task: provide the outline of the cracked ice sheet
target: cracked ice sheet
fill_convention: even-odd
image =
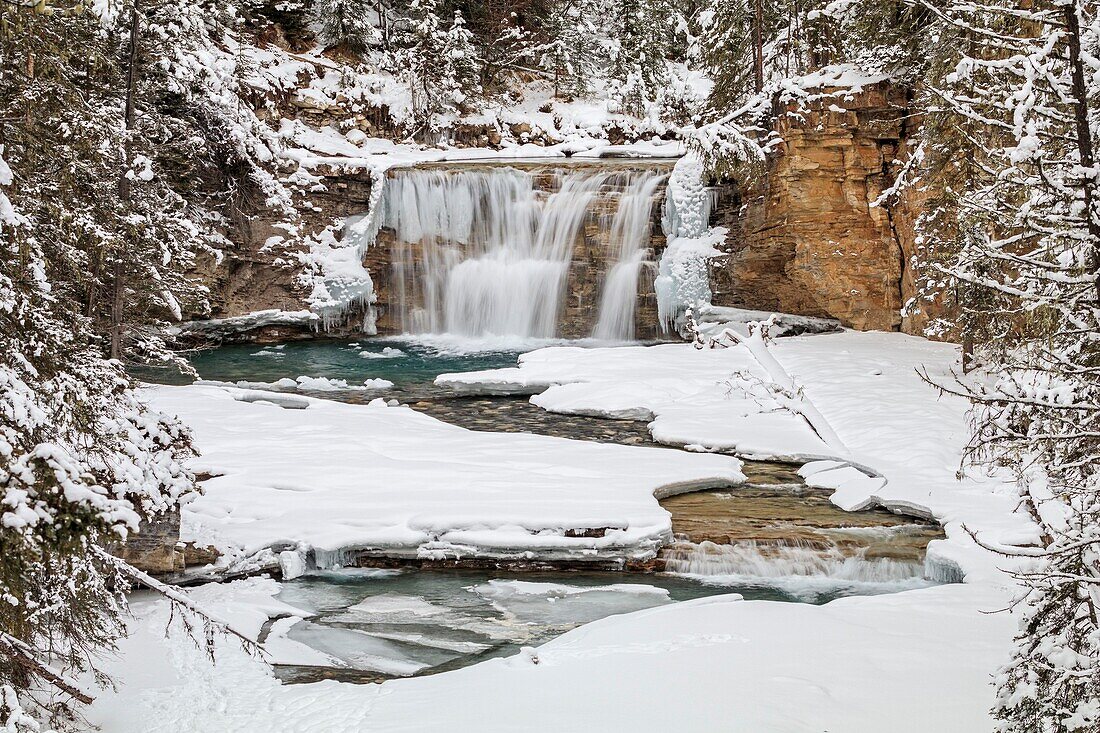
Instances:
[[[960,568],[970,581],[1008,582],[999,568],[1005,561],[977,547],[963,529],[963,524],[997,543],[1025,543],[1037,540],[1030,520],[1015,512],[1016,492],[1012,482],[971,471],[962,481],[956,478],[967,437],[966,400],[937,393],[916,371],[927,367],[930,377],[950,383],[949,369],[957,360],[957,346],[894,333],[846,332],[776,339],[769,348],[851,451],[847,456],[824,444],[802,419],[757,394],[749,395],[731,375],[741,371],[763,380],[766,375],[745,348],[698,350],[687,344],[614,348],[546,348],[521,356],[520,367],[440,376],[437,383],[473,390],[481,383],[499,389],[518,386],[546,389],[530,399],[534,404],[553,412],[628,416],[632,411],[654,415],[649,429],[657,441],[704,450],[725,450],[752,457],[783,457],[804,462],[830,458],[847,459],[882,475],[863,478],[852,468],[813,475],[811,484],[836,490],[832,501],[846,510],[882,504],[899,511],[933,517],[944,524],[948,539],[930,545],[930,557],[945,568]]]
[[[122,683],[117,691],[101,693],[88,715],[91,721],[110,733],[331,733],[347,731],[481,733],[619,730],[635,733],[712,730],[778,733],[817,733],[827,730],[849,733],[978,733],[993,729],[987,712],[994,700],[989,674],[1005,661],[1016,624],[1008,614],[984,614],[1003,605],[1006,596],[986,584],[957,584],[882,596],[844,598],[822,606],[762,601],[738,601],[736,595],[718,596],[606,618],[580,627],[530,652],[439,675],[367,685],[327,682],[282,687],[260,661],[246,655],[233,640],[218,640],[217,664],[212,665],[203,648],[183,636],[177,619],[166,640],[167,606],[161,599],[136,601],[130,633],[104,667]],[[255,597],[260,581],[252,578],[225,587]]]
[[[476,432],[453,426],[404,407],[387,407],[380,401],[364,406],[298,397],[308,402],[307,409],[288,410],[262,401],[245,402],[234,399],[237,390],[206,386],[146,388],[153,408],[179,416],[192,430],[200,454],[191,467],[217,476],[204,482],[204,494],[183,509],[183,539],[210,543],[231,553],[247,553],[279,543],[301,544],[325,550],[359,547],[504,555],[530,551],[621,556],[649,556],[671,531],[669,516],[653,496],[693,487],[728,485],[743,480],[738,459],[518,434]],[[602,537],[564,537],[564,529],[613,528]]]

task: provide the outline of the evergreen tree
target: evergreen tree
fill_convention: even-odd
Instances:
[[[459,110],[459,106],[471,95],[478,92],[478,60],[472,34],[466,27],[462,14],[456,10],[448,27],[443,26],[436,0],[411,0],[408,10],[409,14],[402,40],[403,48],[399,56],[411,98],[411,136],[429,140],[439,136]]]
[[[601,3],[597,0],[557,0],[552,3],[543,27],[548,40],[541,50],[539,65],[552,75],[555,97],[582,97],[588,92],[594,79],[599,74],[606,55],[606,46],[601,41],[603,20],[601,13]]]
[[[622,112],[643,117],[649,108],[657,99],[668,78],[666,61],[674,30],[672,9],[662,0],[611,0],[609,8],[612,42],[610,76],[612,97]]]
[[[94,655],[114,645],[133,570],[100,549],[140,530],[142,521],[179,508],[195,485],[181,462],[191,453],[188,431],[171,417],[152,412],[138,399],[120,362],[174,359],[164,340],[163,326],[181,316],[181,305],[201,309],[206,294],[188,278],[195,254],[225,242],[216,227],[223,217],[205,205],[228,192],[209,192],[204,165],[247,161],[247,133],[232,102],[232,81],[212,59],[218,48],[209,34],[224,17],[218,9],[190,1],[132,0],[91,13],[82,6],[0,5],[0,497],[0,719],[13,725],[65,725],[88,695],[69,682],[72,675],[93,670]]]
[[[971,457],[1010,468],[1017,476],[1021,504],[1038,526],[1041,547],[991,548],[1016,559],[1017,575],[1026,591],[1018,607],[1023,610],[1015,657],[998,678],[996,713],[1004,733],[1059,733],[1100,728],[1100,607],[1100,345],[1100,218],[1095,147],[1100,124],[1100,82],[1093,70],[1100,39],[1097,5],[1076,0],[1040,0],[1027,4],[999,0],[979,5],[957,4],[937,12],[941,60],[933,65],[925,155],[930,170],[921,183],[940,188],[944,211],[928,210],[919,229],[933,257],[926,267],[956,295],[957,324],[974,343],[975,356],[987,376],[944,387],[969,396],[976,405]]]
[[[325,48],[340,46],[354,52],[364,52],[369,48],[381,45],[383,41],[382,32],[374,25],[375,11],[378,3],[367,0],[316,0],[313,9],[319,25],[318,42]]]

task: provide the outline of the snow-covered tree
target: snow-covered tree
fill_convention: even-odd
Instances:
[[[644,117],[648,107],[656,101],[668,77],[667,58],[675,27],[671,6],[662,0],[610,0],[607,8],[611,45],[611,95],[621,111]]]
[[[600,0],[556,0],[552,4],[544,22],[544,32],[548,40],[542,49],[539,61],[540,67],[552,75],[555,97],[577,97],[585,95],[606,61],[606,44],[603,39],[602,25],[607,21],[602,17]]]
[[[355,52],[362,52],[371,47],[381,45],[383,40],[382,32],[375,24],[378,3],[368,0],[316,0],[313,9],[319,27],[318,41],[325,48],[340,46]]]
[[[162,326],[180,317],[181,304],[200,308],[205,294],[187,277],[194,255],[222,242],[220,212],[210,207],[233,192],[210,184],[210,161],[240,166],[247,178],[256,141],[235,101],[231,54],[211,38],[227,15],[203,2],[128,1],[89,9],[82,5],[5,5],[0,11],[0,531],[0,722],[33,730],[37,722],[63,726],[95,691],[79,690],[71,675],[92,671],[91,679],[106,682],[93,668],[94,654],[112,646],[120,632],[125,590],[137,572],[103,552],[156,515],[176,510],[194,488],[193,478],[180,461],[192,453],[188,433],[175,419],[150,411],[137,396],[120,362],[171,359]],[[255,186],[277,199],[275,188],[257,179]]]
[[[941,56],[931,80],[924,157],[929,171],[923,182],[942,191],[920,225],[931,285],[955,294],[956,324],[972,341],[980,374],[949,388],[966,394],[976,403],[972,457],[1011,469],[1017,477],[1021,503],[1038,527],[1039,546],[994,548],[1016,559],[1024,594],[1018,607],[1022,617],[1015,657],[996,680],[999,692],[995,712],[1004,733],[1049,733],[1100,729],[1100,414],[1100,172],[1094,155],[1100,124],[1100,26],[1096,4],[1079,0],[1040,0],[1024,5],[1006,0],[977,5],[958,3],[939,9],[924,5],[936,15]]]
[[[446,26],[441,18],[437,0],[411,0],[407,10],[408,16],[402,38],[402,51],[398,54],[411,98],[411,136],[432,140],[449,126],[450,122],[468,96],[478,91],[478,59],[471,32],[466,28],[462,14],[456,10]]]

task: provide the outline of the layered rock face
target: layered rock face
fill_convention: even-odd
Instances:
[[[903,250],[890,208],[874,204],[893,181],[895,161],[906,137],[906,93],[883,83],[840,99],[820,101],[800,110],[789,109],[776,126],[785,143],[770,158],[760,182],[750,186],[721,185],[713,223],[729,227],[727,246],[730,255],[712,260],[714,304],[836,318],[851,328],[893,330],[902,326],[900,311],[913,286],[905,281]]]
[[[888,204],[875,205],[892,184],[907,144],[909,102],[906,92],[884,83],[787,111],[776,125],[784,142],[769,158],[764,174],[754,183],[723,182],[717,185],[711,225],[727,226],[726,255],[710,261],[714,305],[835,318],[847,327],[922,332],[929,314],[902,317],[902,307],[916,290],[905,263],[915,250],[914,222],[921,210],[920,192],[910,190]],[[549,331],[534,312],[518,334],[575,338],[593,335],[604,316],[604,293],[613,273],[636,280],[633,337],[647,340],[661,337],[652,278],[665,243],[660,222],[664,185],[651,191],[646,229],[629,271],[617,270],[623,256],[613,231],[619,201],[645,172],[667,174],[671,163],[608,160],[431,164],[414,169],[452,176],[496,175],[508,168],[530,179],[530,201],[542,205],[573,177],[599,178],[562,256],[561,297]],[[439,231],[411,237],[387,225],[363,255],[377,294],[376,323],[378,334],[455,330],[455,318],[448,322],[446,284],[428,271],[450,272],[457,260],[484,258],[476,242],[449,242]],[[201,318],[226,318],[264,310],[303,311],[308,290],[297,278],[302,264],[276,244],[286,234],[275,215],[259,205],[231,225],[234,248],[223,261],[206,263],[197,274],[211,287],[212,311]],[[302,205],[298,234],[316,232],[369,209],[371,180],[367,170],[315,169],[321,181]],[[239,338],[271,341],[312,336],[316,325],[281,323],[253,327]],[[515,196],[495,201],[506,219],[519,200]],[[467,317],[459,329],[480,318],[467,302]],[[363,321],[361,312],[348,314],[348,329]],[[391,180],[411,173],[410,169],[390,171]],[[485,207],[485,201],[470,199],[470,207]],[[506,280],[521,270],[501,270]]]
[[[210,312],[186,314],[193,320],[234,319],[264,311],[302,312],[308,309],[309,285],[299,278],[305,248],[302,242],[304,236],[315,236],[343,218],[361,213],[369,207],[372,175],[364,169],[320,166],[313,171],[319,183],[296,203],[297,217],[292,235],[284,211],[266,204],[261,191],[242,191],[238,215],[227,223],[225,234],[231,245],[217,258],[207,256],[199,261],[194,275],[209,289]],[[216,340],[273,343],[316,336],[315,327],[309,321],[284,318],[268,319],[258,318],[255,323],[242,323],[239,330],[213,330]],[[204,341],[212,337],[202,332],[192,334],[193,340]]]

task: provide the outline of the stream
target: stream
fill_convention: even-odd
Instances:
[[[660,502],[672,517],[675,541],[641,572],[609,572],[589,570],[523,571],[488,568],[464,569],[425,567],[347,568],[314,572],[282,583],[279,599],[315,614],[306,620],[276,619],[264,631],[268,646],[279,650],[277,673],[287,683],[335,679],[356,682],[438,673],[536,646],[570,629],[606,616],[724,593],[739,593],[746,598],[822,604],[842,596],[885,593],[932,585],[923,567],[927,542],[944,536],[937,525],[879,510],[846,513],[829,503],[829,492],[808,487],[791,464],[746,461],[746,484],[673,496]],[[203,379],[225,383],[248,382],[251,387],[304,376],[346,381],[350,387],[381,378],[394,384],[382,389],[307,389],[278,385],[271,389],[359,403],[380,397],[397,400],[441,420],[474,430],[519,432],[676,450],[654,444],[644,422],[551,414],[530,404],[526,397],[458,396],[432,382],[437,374],[512,366],[520,352],[516,347],[464,352],[456,343],[405,339],[371,339],[354,342],[319,341],[267,346],[235,345],[197,352],[190,359]],[[175,381],[158,374],[155,381]],[[543,342],[518,345],[531,349]]]

